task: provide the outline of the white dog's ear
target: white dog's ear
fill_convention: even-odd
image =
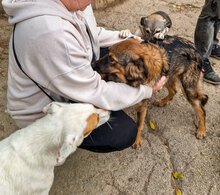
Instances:
[[[59,112],[62,106],[57,103],[53,102],[44,107],[42,111],[46,114],[51,114],[58,113],[58,110]]]
[[[60,151],[59,151],[57,160],[56,160],[58,164],[63,163],[68,156],[76,150],[78,145],[82,143],[83,138],[79,139],[81,140],[77,139],[74,135],[68,135],[64,141],[63,145],[61,147]],[[79,142],[81,143],[78,143]]]
[[[86,127],[83,132],[83,136],[86,137],[95,129],[97,128],[99,121],[99,115],[96,113],[94,113],[90,115],[87,119],[87,123]]]

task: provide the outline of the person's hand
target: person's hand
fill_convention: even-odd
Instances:
[[[124,39],[129,37],[130,35],[130,37],[135,39],[139,41],[140,42],[144,41],[141,37],[134,35],[133,36],[129,29],[125,29],[127,30],[121,30],[119,34],[119,37]]]
[[[167,79],[165,76],[162,76],[161,78],[152,89],[152,92],[153,94],[160,90],[161,90],[165,83],[166,83]]]
[[[119,37],[124,39],[130,36],[131,34],[130,30],[128,29],[124,30],[121,30],[119,34]]]

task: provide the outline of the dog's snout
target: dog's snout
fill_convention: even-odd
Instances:
[[[107,115],[110,115],[110,111],[102,109],[101,108],[99,113],[100,117],[103,117]]]
[[[94,70],[100,73],[100,74],[105,72],[107,67],[108,67],[107,64],[109,63],[108,60],[108,55],[105,55],[105,56],[96,61],[92,63],[92,66],[93,70]]]
[[[110,117],[110,114],[111,112],[107,110],[101,109],[96,109],[96,111],[99,115],[99,125],[101,125],[108,121]]]
[[[108,110],[102,109],[101,108],[102,112],[110,112]]]
[[[104,116],[110,116],[110,113],[112,112],[105,110],[101,113],[101,118],[104,114]]]

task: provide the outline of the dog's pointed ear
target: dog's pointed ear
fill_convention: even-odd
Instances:
[[[144,61],[143,57],[139,57],[138,59],[134,61],[135,65],[138,67],[140,68],[138,69],[142,69],[141,70],[144,74],[147,79],[148,77],[148,69]]]
[[[44,107],[42,111],[46,114],[52,114],[57,113],[61,110],[62,106],[58,103],[57,102],[53,102],[49,104]]]
[[[129,62],[131,63],[128,63],[125,69],[125,74],[129,84],[130,85],[134,87],[136,87],[140,85],[142,82],[143,84],[143,77],[142,72],[139,68],[139,66],[135,65],[135,63],[133,62]]]
[[[139,78],[140,70],[139,71],[138,67],[135,66],[133,62],[129,62],[126,67],[125,70],[126,78],[129,80],[135,80]]]
[[[141,17],[140,24],[140,25],[144,26],[145,25],[145,21],[146,17]]]

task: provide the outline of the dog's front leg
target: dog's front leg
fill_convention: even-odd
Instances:
[[[142,143],[142,139],[141,134],[143,127],[145,119],[147,113],[148,101],[147,99],[144,100],[134,106],[135,110],[136,108],[137,114],[137,120],[138,130],[136,139],[134,145],[133,143],[133,148],[138,148]]]

